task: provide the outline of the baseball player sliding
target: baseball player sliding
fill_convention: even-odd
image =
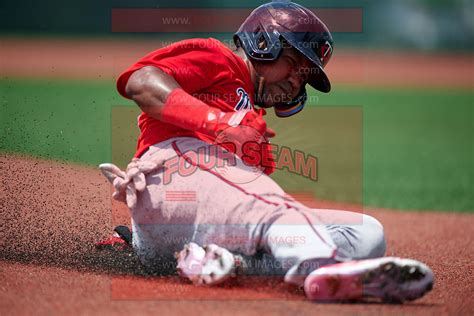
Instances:
[[[213,285],[240,274],[282,274],[286,282],[303,286],[308,298],[315,301],[338,301],[374,298],[384,301],[399,302],[420,298],[433,287],[433,273],[425,264],[412,260],[384,256],[385,242],[382,224],[370,216],[346,211],[311,209],[286,196],[281,187],[269,177],[275,167],[268,139],[276,135],[264,121],[265,108],[273,108],[279,117],[292,116],[303,109],[306,99],[306,83],[322,92],[330,92],[330,82],[323,69],[333,54],[333,39],[325,24],[310,10],[291,2],[273,2],[257,7],[233,36],[237,49],[232,50],[213,38],[184,40],[150,53],[126,70],[118,79],[117,86],[121,95],[135,101],[142,111],[138,119],[140,134],[135,156],[124,172],[112,164],[100,164],[100,169],[115,187],[114,197],[128,204],[132,223],[131,242],[134,251],[147,268],[158,270],[177,260],[177,273],[197,284]]]

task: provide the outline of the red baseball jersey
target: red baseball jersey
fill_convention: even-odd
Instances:
[[[218,40],[211,38],[206,39],[191,39],[178,42],[152,52],[141,59],[119,76],[117,83],[117,88],[120,94],[126,98],[125,87],[131,75],[137,70],[146,66],[155,66],[170,75],[179,83],[182,89],[210,106],[215,107],[226,112],[236,111],[245,109],[250,110],[254,108],[254,87],[247,67],[243,60]],[[138,125],[140,130],[135,157],[140,157],[150,146],[174,137],[194,137],[211,144],[215,139],[209,136],[198,132],[186,130],[170,124],[155,119],[142,112],[138,119]],[[274,168],[266,168],[265,173],[271,173]]]

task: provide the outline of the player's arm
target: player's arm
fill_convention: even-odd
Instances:
[[[254,112],[240,113],[234,112],[228,113],[208,105],[184,91],[174,78],[158,68],[151,66],[146,66],[136,71],[131,75],[125,88],[126,95],[136,102],[143,112],[156,119],[188,130],[195,131],[211,135],[215,135],[221,130],[231,126],[230,122],[236,120],[235,115],[242,115],[242,118],[236,124],[251,126],[263,135],[266,133],[266,124],[264,120]]]
[[[130,77],[125,87],[125,92],[140,108],[143,112],[156,119],[161,120],[161,113],[168,97],[173,90],[181,88],[177,81],[173,77],[156,67],[150,66],[146,66],[134,72]]]

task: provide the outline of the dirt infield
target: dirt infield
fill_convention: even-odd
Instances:
[[[107,236],[115,223],[129,223],[124,207],[111,203],[109,185],[96,169],[12,155],[3,153],[0,157],[1,248],[0,253],[0,313],[16,315],[37,314],[82,314],[153,313],[167,314],[196,312],[210,314],[234,313],[239,314],[303,314],[340,315],[363,313],[378,315],[423,314],[442,314],[465,315],[474,314],[473,244],[472,215],[465,214],[400,212],[384,210],[364,210],[380,220],[385,226],[388,244],[388,255],[411,257],[424,261],[433,268],[436,278],[435,289],[421,300],[405,305],[359,304],[317,304],[306,301],[301,290],[282,283],[277,279],[251,278],[236,280],[231,284],[214,288],[197,288],[173,276],[147,276],[139,267],[134,257],[97,252],[93,246],[95,242]]]
[[[401,212],[382,210],[364,210],[380,220],[385,226],[388,244],[388,255],[411,257],[424,261],[433,268],[436,278],[435,289],[422,300],[404,305],[354,304],[316,304],[306,301],[301,290],[282,283],[278,279],[249,278],[234,281],[231,285],[214,288],[197,288],[173,276],[148,276],[140,269],[135,257],[97,252],[93,246],[95,242],[107,237],[115,224],[128,224],[127,211],[122,205],[110,202],[110,186],[96,169],[0,153],[0,315],[58,314],[166,314],[200,313],[210,315],[228,313],[257,315],[270,314],[299,314],[350,315],[363,313],[376,315],[427,314],[474,315],[474,279],[473,274],[474,247],[473,214]],[[30,39],[0,38],[0,75],[4,77],[112,80],[129,65],[148,52],[162,46],[160,42],[144,41],[61,39]],[[418,87],[473,87],[472,72],[473,58],[469,55],[450,56],[406,54],[372,53],[365,51],[336,51],[333,62],[326,68],[334,84]],[[359,210],[358,206],[346,206],[350,210]],[[331,207],[317,203],[310,206]]]

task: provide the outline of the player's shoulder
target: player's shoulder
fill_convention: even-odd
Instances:
[[[233,54],[231,48],[226,45],[220,41],[214,38],[193,38],[176,42],[169,46],[169,48],[177,53],[190,52],[194,51],[199,53],[207,55],[212,58],[215,58],[215,62],[224,61],[228,62],[233,59]]]
[[[168,52],[171,56],[176,55],[186,54],[188,58],[198,58],[201,63],[209,63],[214,67],[218,66],[219,69],[226,70],[232,69],[233,72],[238,71],[245,67],[239,57],[233,53],[232,48],[227,46],[220,41],[214,38],[193,38],[176,42],[170,46]]]
[[[178,41],[168,46],[169,48],[193,50],[208,51],[212,52],[213,51],[220,52],[224,50],[228,49],[224,44],[216,39],[212,38],[193,38],[189,39]]]
[[[203,58],[210,61],[212,60],[213,64],[220,64],[225,65],[232,68],[236,66],[240,66],[238,60],[236,60],[236,55],[232,52],[232,48],[227,46],[220,41],[214,38],[193,38],[179,41],[174,43],[167,48],[172,50],[171,54],[175,54],[178,55],[184,53],[189,53],[195,52],[199,58]]]

